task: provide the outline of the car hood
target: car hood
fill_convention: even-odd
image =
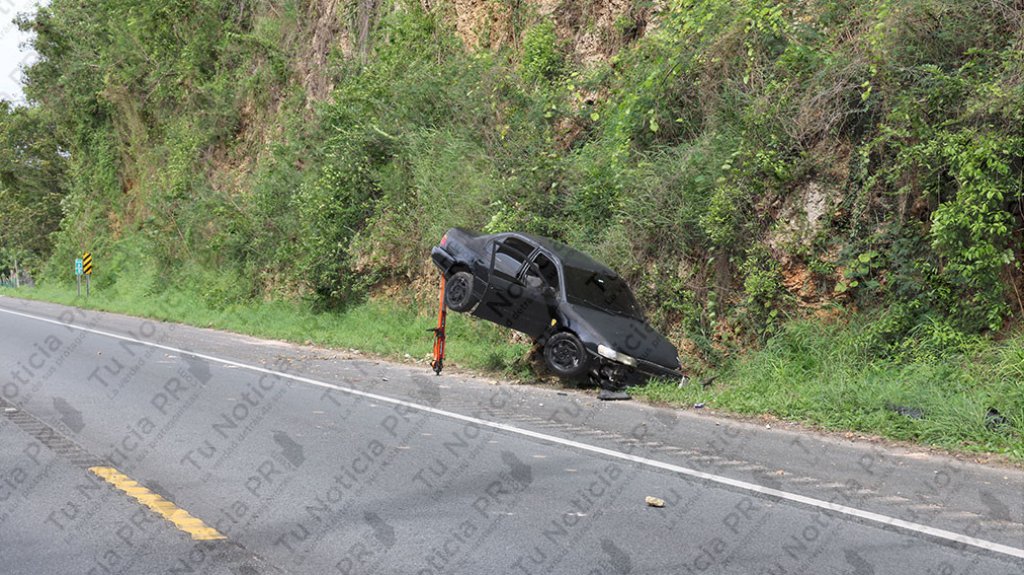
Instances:
[[[678,352],[675,346],[646,322],[577,304],[568,304],[567,315],[571,325],[583,342],[593,345],[606,345],[621,353],[674,370],[679,370]]]

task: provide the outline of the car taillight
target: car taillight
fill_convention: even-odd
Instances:
[[[447,233],[445,233],[442,237],[440,243],[440,247],[445,247],[448,239]]]

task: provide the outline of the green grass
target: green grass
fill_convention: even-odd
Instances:
[[[852,430],[959,451],[1000,453],[1016,461],[1024,461],[1024,333],[998,343],[980,340],[949,356],[899,360],[873,358],[861,348],[863,325],[827,325],[814,321],[793,322],[764,348],[729,364],[706,390],[696,381],[680,389],[674,383],[658,382],[632,391],[634,395],[670,405],[690,405],[703,402],[710,408],[748,415],[767,414],[832,430]],[[1009,421],[1004,425],[986,424],[987,409],[994,408]],[[915,417],[899,413],[899,407],[912,412]]]
[[[344,349],[353,349],[406,361],[428,362],[432,355],[433,335],[428,330],[436,326],[436,304],[419,308],[411,304],[378,299],[359,304],[343,312],[314,312],[308,304],[278,301],[230,304],[220,309],[213,308],[201,298],[183,291],[169,290],[156,294],[120,289],[117,283],[111,290],[94,290],[89,298],[76,296],[74,287],[50,286],[18,289],[0,288],[0,295],[47,301],[86,308],[134,315],[204,327],[217,328],[267,338]],[[522,377],[530,375],[526,359],[530,345],[512,342],[508,330],[456,314],[449,314],[447,324],[448,350],[445,366],[500,373],[505,376]]]

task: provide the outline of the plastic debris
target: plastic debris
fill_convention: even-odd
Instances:
[[[987,410],[985,417],[985,427],[990,430],[1003,430],[1009,427],[1010,421],[995,408],[991,407]]]
[[[898,414],[913,419],[924,419],[924,412],[921,408],[904,406],[887,403],[886,405],[887,409],[894,411]]]
[[[627,393],[623,391],[612,391],[602,388],[598,395],[598,399],[606,401],[623,400],[627,400],[631,399]]]

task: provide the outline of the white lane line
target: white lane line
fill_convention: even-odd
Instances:
[[[498,430],[671,472],[767,496],[829,511],[887,526],[893,527],[1008,556],[1024,559],[1024,549],[1018,548],[880,514],[701,471],[542,433],[502,423],[485,420],[432,407],[264,368],[182,349],[137,339],[113,333],[66,323],[52,319],[0,308],[0,312],[23,317],[120,340],[146,345],[176,353],[186,354],[231,367],[242,368],[315,386],[404,407]]]

